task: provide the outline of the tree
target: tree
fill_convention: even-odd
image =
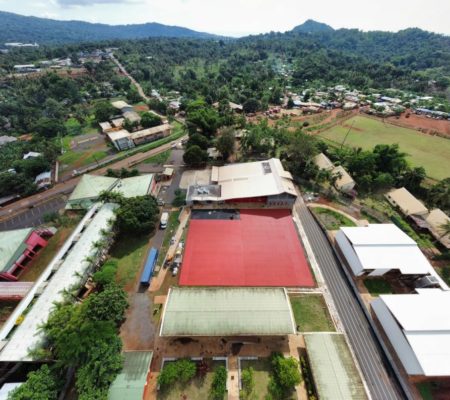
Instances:
[[[114,282],[118,266],[117,260],[108,260],[101,268],[101,269],[94,273],[93,278],[94,282],[101,286],[101,287],[105,287],[111,283]]]
[[[244,400],[250,399],[253,391],[255,387],[254,376],[254,371],[252,367],[250,367],[242,370],[241,377],[242,389],[240,394],[240,398]]]
[[[287,148],[288,162],[289,168],[295,175],[308,178],[316,176],[317,172],[317,168],[313,162],[313,158],[318,152],[317,145],[317,141],[315,137],[306,134],[301,131],[297,131],[291,138]]]
[[[109,101],[100,101],[95,104],[94,111],[95,118],[98,123],[103,122],[109,120],[115,113],[116,115],[116,110],[111,104]]]
[[[209,146],[209,139],[203,135],[199,133],[195,133],[191,135],[190,134],[186,147],[188,148],[195,145],[199,146],[201,149],[206,150]]]
[[[34,130],[39,136],[47,138],[51,138],[55,137],[59,135],[64,136],[66,133],[66,129],[61,120],[44,117],[39,119],[34,127]]]
[[[162,122],[161,118],[157,115],[153,113],[147,112],[146,112],[142,114],[141,118],[141,122],[140,122],[143,128],[148,128],[160,125]]]
[[[273,376],[269,385],[269,391],[273,398],[282,399],[286,397],[301,381],[300,369],[298,361],[292,357],[285,358],[282,354],[274,353],[271,357],[271,363],[273,374]]]
[[[450,235],[450,220],[449,220],[439,226],[440,230],[440,237],[442,238],[448,235]]]
[[[293,100],[292,97],[289,97],[287,104],[287,109],[291,109],[294,108],[295,105]]]
[[[243,111],[246,113],[254,113],[260,110],[261,108],[261,103],[257,100],[254,98],[250,98],[246,100],[243,105]]]
[[[112,321],[118,325],[124,320],[125,312],[128,307],[127,294],[121,287],[114,283],[109,283],[101,292],[90,295],[83,306],[89,310],[87,317],[94,321]]]
[[[151,232],[153,230],[158,219],[159,211],[156,199],[151,196],[140,196],[138,197],[130,198],[123,202],[116,211],[116,219],[115,226],[117,227],[120,234],[130,234],[134,235]]]
[[[186,359],[182,359],[174,362],[165,363],[164,367],[158,377],[158,384],[163,388],[167,387],[178,381],[185,384],[195,377],[197,369],[196,364],[192,360]]]
[[[186,124],[189,131],[191,133],[199,132],[208,137],[210,137],[216,132],[220,125],[220,117],[218,111],[213,108],[205,102],[201,100],[197,100],[197,101],[189,103],[187,110]]]
[[[450,177],[439,182],[434,185],[429,189],[427,199],[430,204],[438,207],[448,214],[450,213]]]
[[[123,123],[123,128],[128,131],[131,132],[135,130],[139,125],[139,122],[137,121],[132,121],[127,118],[126,117]]]
[[[88,350],[89,354],[87,362],[80,367],[76,374],[76,387],[80,400],[102,399],[107,397],[109,387],[123,367],[123,359],[121,354],[122,344],[120,339],[117,335],[107,342],[103,340]]]
[[[193,145],[188,148],[183,155],[183,159],[185,163],[189,166],[200,166],[206,163],[208,156],[207,152],[196,145]]]
[[[223,400],[226,393],[227,371],[224,366],[220,366],[215,370],[211,387],[210,392],[210,396],[212,400]]]
[[[216,148],[221,154],[224,160],[226,160],[234,153],[235,139],[235,134],[233,128],[227,128],[222,131],[220,135],[216,141]]]
[[[141,96],[135,86],[131,86],[129,91],[127,93],[127,100],[131,103],[138,103],[142,101],[143,100]]]
[[[27,375],[27,380],[22,385],[15,389],[8,395],[8,400],[56,400],[58,397],[58,387],[56,378],[54,374],[47,365],[43,364],[38,370],[31,372]]]

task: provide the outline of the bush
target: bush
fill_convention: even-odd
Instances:
[[[56,400],[58,392],[56,378],[48,366],[49,365],[44,365],[36,371],[30,372],[27,376],[27,381],[17,388],[13,390],[14,391],[8,395],[8,400],[52,400],[52,399]]]
[[[240,397],[244,400],[246,400],[250,398],[251,394],[253,391],[255,386],[254,379],[254,371],[252,367],[250,367],[243,370],[241,375],[241,379],[242,389],[240,393]]]
[[[178,381],[185,384],[191,380],[196,374],[196,370],[197,370],[195,362],[188,359],[182,359],[177,361],[173,362],[166,363],[163,369],[158,377],[158,383],[161,388],[165,388],[173,384]]]
[[[210,398],[213,400],[223,400],[226,393],[227,371],[224,366],[220,366],[215,370],[211,387],[210,394]]]
[[[94,282],[103,287],[104,287],[113,282],[114,282],[116,273],[117,271],[118,265],[117,261],[113,260],[109,260],[103,265],[101,269],[94,274],[93,277]]]
[[[273,399],[283,399],[289,395],[296,385],[298,385],[301,381],[299,365],[298,361],[292,357],[285,358],[282,354],[274,353],[271,357],[271,363],[273,376],[269,384],[268,390]]]

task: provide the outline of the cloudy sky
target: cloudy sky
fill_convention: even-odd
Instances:
[[[367,30],[382,30],[395,31],[409,27],[416,27],[450,35],[450,0],[283,0],[0,0],[0,10],[41,17],[66,20],[72,19],[113,24],[126,24],[152,22],[183,26],[200,31],[233,36],[274,31],[286,31],[310,18],[326,23],[336,28],[346,27]]]

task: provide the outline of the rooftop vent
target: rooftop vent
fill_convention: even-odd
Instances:
[[[271,166],[270,168],[270,163],[268,162],[262,162],[262,166],[264,174],[267,174],[272,173]]]

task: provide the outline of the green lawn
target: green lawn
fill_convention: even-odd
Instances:
[[[147,254],[149,235],[140,235],[136,237],[126,236],[128,237],[121,237],[117,239],[112,248],[110,253],[113,260],[117,260],[118,264],[116,279],[119,284],[124,286],[133,283]]]
[[[171,150],[168,150],[163,152],[149,158],[145,160],[144,161],[145,164],[164,164],[169,158],[171,154]]]
[[[370,149],[379,144],[391,144],[398,143],[402,151],[408,154],[407,160],[414,166],[423,166],[430,177],[437,179],[443,179],[447,177],[450,169],[450,140],[436,136],[426,135],[414,130],[400,127],[387,123],[362,116],[356,116],[346,121],[345,126],[338,125],[320,133],[320,136],[333,142],[341,144],[353,123],[353,128],[350,132],[345,142],[346,146],[356,147],[360,147],[364,149]]]
[[[311,210],[316,214],[327,230],[338,230],[341,226],[349,227],[353,227],[357,225],[354,222],[345,216],[335,211],[326,208],[318,207],[312,207]]]
[[[335,329],[329,314],[326,304],[322,295],[314,294],[303,294],[305,295],[293,296],[290,299],[296,323],[298,325],[301,332],[318,332],[322,331],[326,332],[335,331]]]
[[[65,170],[75,169],[97,162],[99,162],[108,156],[108,153],[105,151],[94,151],[90,150],[79,152],[69,150],[59,157],[59,162],[66,167],[62,168]]]
[[[244,369],[252,367],[254,371],[253,374],[255,387],[250,396],[250,399],[255,400],[264,400],[268,394],[268,385],[269,383],[271,370],[270,361],[268,358],[260,358],[257,360],[240,360],[241,374]]]
[[[387,282],[381,278],[375,278],[373,279],[368,279],[364,280],[364,284],[369,292],[373,297],[378,296],[382,294],[389,294],[393,293],[391,285]]]
[[[185,385],[178,383],[171,386],[166,390],[158,392],[157,397],[158,400],[178,400],[182,399],[191,400],[205,400],[209,398],[209,394],[214,374],[214,370],[220,366],[224,366],[226,364],[222,361],[205,360],[208,364],[209,369],[204,377],[196,377]]]

